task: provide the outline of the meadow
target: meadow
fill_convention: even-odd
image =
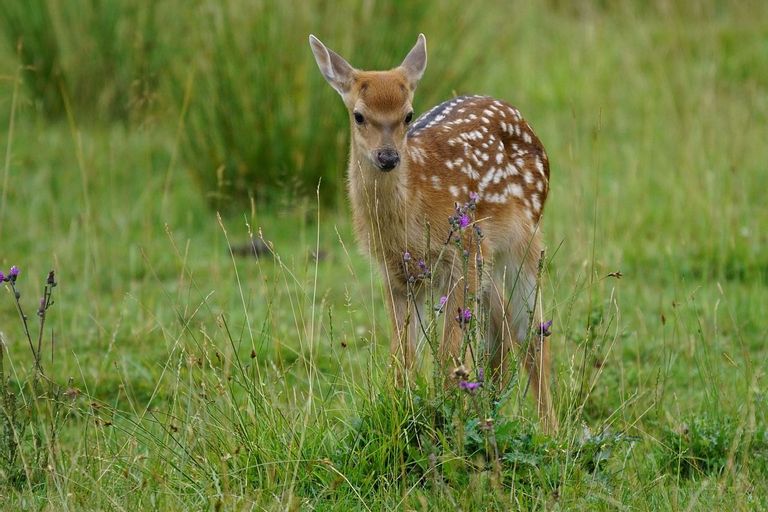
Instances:
[[[19,276],[0,285],[0,510],[745,510],[768,510],[768,347],[768,207],[768,4],[759,1],[641,2],[335,2],[163,2],[149,8],[136,2],[8,2],[0,24],[0,269],[20,268]],[[357,250],[343,189],[348,126],[341,101],[319,74],[306,40],[310,31],[363,69],[395,66],[422,31],[428,38],[429,66],[416,94],[416,114],[455,94],[482,93],[505,99],[518,107],[546,146],[551,162],[551,189],[542,227],[548,249],[540,289],[546,318],[553,319],[554,391],[561,430],[555,437],[541,433],[523,372],[497,397],[443,390],[432,383],[429,353],[410,389],[393,386],[388,369],[389,325],[379,271]],[[36,315],[49,270],[56,270],[51,305]],[[29,320],[29,342],[19,315],[14,290]],[[248,249],[254,241],[265,248],[257,258]]]

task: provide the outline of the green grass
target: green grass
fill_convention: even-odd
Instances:
[[[497,466],[488,454],[490,437],[468,397],[443,395],[430,384],[428,360],[413,390],[394,390],[387,378],[388,322],[377,270],[357,252],[345,202],[332,203],[341,182],[321,184],[318,197],[276,194],[249,207],[234,203],[219,221],[192,170],[174,79],[186,81],[187,73],[158,77],[158,104],[144,117],[108,123],[79,97],[66,117],[53,121],[26,87],[14,88],[20,72],[12,50],[0,52],[0,155],[9,157],[0,168],[0,269],[20,265],[21,302],[34,313],[47,271],[55,267],[59,282],[48,317],[43,364],[48,375],[72,394],[30,393],[31,357],[7,286],[0,287],[0,332],[5,345],[4,367],[21,413],[32,419],[20,442],[21,457],[0,469],[0,508],[53,510],[432,509],[701,510],[768,508],[768,399],[765,394],[768,323],[768,213],[763,196],[768,179],[768,78],[766,8],[759,2],[739,6],[713,2],[604,8],[593,2],[495,6],[458,36],[448,24],[412,25],[381,36],[366,12],[356,13],[372,53],[354,54],[355,30],[337,16],[338,32],[324,29],[319,6],[294,30],[275,14],[275,34],[297,32],[280,45],[313,87],[273,93],[275,110],[288,102],[343,123],[342,103],[315,72],[304,32],[311,30],[360,65],[385,66],[424,29],[429,40],[430,64],[416,103],[420,112],[449,91],[489,93],[517,104],[547,147],[552,161],[552,188],[543,226],[548,249],[542,294],[547,318],[554,318],[555,389],[562,430],[554,439],[540,433],[521,379],[495,417],[493,433],[501,455]],[[312,120],[290,111],[269,134],[281,155],[313,156],[304,138],[279,138],[284,131],[311,132]],[[253,56],[223,49],[234,93],[246,98],[249,75],[257,92],[267,89]],[[275,257],[232,257],[228,248],[247,243],[251,235],[271,242]],[[340,180],[345,139],[340,134],[321,170],[329,180]],[[185,40],[182,54],[213,35],[200,29]],[[199,80],[188,105],[205,101]],[[228,138],[215,123],[211,145]],[[243,26],[269,23],[244,16]],[[241,130],[256,119],[234,118]],[[237,48],[253,39],[237,32]],[[451,52],[462,52],[456,68],[451,68]],[[191,60],[205,70],[206,55]]]

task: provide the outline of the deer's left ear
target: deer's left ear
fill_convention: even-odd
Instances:
[[[424,34],[419,34],[417,41],[403,61],[400,67],[404,72],[409,82],[411,89],[415,89],[418,82],[422,77],[426,69],[427,61],[426,39]]]

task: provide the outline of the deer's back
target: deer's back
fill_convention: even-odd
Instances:
[[[512,210],[515,216],[533,225],[539,221],[548,191],[549,165],[547,156],[539,140],[517,109],[503,101],[483,96],[462,96],[439,104],[416,119],[408,131],[408,149],[409,167],[412,178],[421,187],[426,187],[426,195],[442,199],[449,197],[454,202],[467,203],[470,192],[477,193],[478,218],[506,218]],[[447,202],[435,200],[435,204]]]

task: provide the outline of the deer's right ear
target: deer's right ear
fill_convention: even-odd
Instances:
[[[330,85],[341,95],[345,96],[350,89],[353,81],[355,70],[346,60],[336,53],[328,48],[318,39],[313,35],[309,34],[309,42],[316,61],[321,72]]]

